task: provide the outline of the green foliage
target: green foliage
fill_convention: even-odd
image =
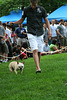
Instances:
[[[58,0],[40,0],[41,4],[45,9],[46,7],[47,12],[50,13],[52,12],[61,6],[67,3],[67,1],[65,0],[61,1],[63,0],[56,1]]]
[[[10,13],[10,11],[19,9],[23,6],[28,6],[29,4],[29,0],[25,1],[27,0],[23,1],[25,0],[15,0],[17,1],[11,0],[5,0],[7,1],[4,0],[2,1],[0,1],[1,2],[0,5],[0,16],[6,15]]]
[[[26,6],[25,7],[29,5],[29,3],[30,5],[29,0],[0,0],[0,16],[6,15],[9,14],[10,11],[18,9],[22,7],[22,6]],[[38,0],[39,4],[40,5],[44,7],[47,11],[49,13],[53,12],[55,10],[59,7],[65,4],[66,2],[67,4],[67,0],[58,0],[60,1],[54,0]]]
[[[40,65],[41,67],[42,73],[38,73],[38,74],[35,73],[36,69],[33,58],[25,59],[24,62],[25,60],[25,65],[22,76],[18,70],[18,72],[17,76],[13,71],[13,74],[10,73],[8,66],[10,62],[6,63],[4,63],[0,64],[0,100],[67,100],[67,55],[66,53],[64,54],[59,54],[43,56],[42,55]]]

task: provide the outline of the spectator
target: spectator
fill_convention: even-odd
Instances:
[[[1,60],[2,62],[6,62],[8,61],[4,58],[7,57],[8,57],[8,52],[9,54],[7,43],[6,45],[5,38],[6,35],[4,27],[2,26],[2,22],[0,20],[0,55],[2,55]],[[6,57],[3,57],[4,56]]]
[[[65,42],[65,46],[67,46],[67,22],[64,22],[64,31],[65,29],[64,34]]]
[[[66,45],[64,43],[64,27],[63,23],[64,25],[64,21],[65,20],[61,19],[57,28],[58,40],[59,43],[60,41],[60,45],[62,46]]]
[[[16,43],[12,43],[12,56],[15,56],[17,47],[17,44]]]
[[[55,19],[55,25],[58,26],[59,24],[60,23],[56,20],[58,19]]]
[[[49,51],[49,47],[48,42],[46,39],[44,46],[43,47],[43,52],[48,52]]]
[[[57,45],[57,40],[55,38],[53,41],[52,39],[52,44],[50,46],[50,51],[54,51],[52,53],[54,54],[63,52],[63,50],[58,50]]]
[[[43,25],[43,35],[44,41],[48,40],[48,29],[45,23]]]
[[[23,43],[27,42],[27,38],[26,40],[27,36],[27,34],[25,28],[22,27],[22,23],[21,25],[20,23],[18,28],[16,28],[15,33],[16,35],[17,45],[23,46]]]
[[[3,26],[5,30],[6,34],[6,39],[5,40],[9,50],[8,57],[12,57],[12,49],[11,36],[11,31],[8,29],[6,24],[4,23],[3,22]],[[8,60],[7,58],[6,60]],[[10,61],[10,58],[9,59]]]
[[[29,57],[33,57],[33,52],[32,52],[30,47],[26,49],[27,56]]]
[[[47,39],[44,43],[43,50],[44,51],[40,54],[43,55],[50,54],[48,41]]]
[[[48,44],[51,45],[52,39],[52,37],[50,35],[48,39]]]
[[[51,20],[51,25],[50,26],[52,34],[52,39],[57,39],[57,32],[56,34],[57,26],[55,24],[55,20]]]
[[[26,49],[22,47],[21,50],[21,59],[25,59],[29,57],[27,55],[26,53]]]

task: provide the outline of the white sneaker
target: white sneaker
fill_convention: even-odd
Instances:
[[[8,59],[4,59],[6,60],[7,63],[8,61]]]
[[[5,62],[5,60],[2,60],[2,62]]]
[[[1,61],[3,61],[2,58]]]
[[[8,61],[5,60],[4,62],[6,63]]]

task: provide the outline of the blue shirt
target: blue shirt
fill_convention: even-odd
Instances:
[[[28,36],[26,35],[21,33],[22,30],[25,34],[26,32],[25,28],[21,27],[23,28],[18,28],[20,27],[16,28],[15,33],[17,33],[17,37],[24,38]]]
[[[49,51],[49,45],[45,45],[44,43],[43,49],[43,53],[44,51],[47,52]]]

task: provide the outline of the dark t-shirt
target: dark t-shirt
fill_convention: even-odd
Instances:
[[[40,36],[43,34],[43,27],[42,18],[46,18],[47,16],[46,10],[42,7],[38,5],[37,6],[37,7],[33,10],[31,6],[28,7],[24,9],[22,17],[23,18],[27,17],[27,27],[28,33],[35,35]]]
[[[26,32],[25,28],[21,27],[23,28],[19,28],[19,26],[15,31],[16,34],[17,32],[17,36],[21,38],[24,38],[28,36],[26,35],[21,33],[22,30],[25,34]]]
[[[64,36],[64,30],[65,30],[63,25],[60,25],[56,28],[59,29],[60,34],[63,36]]]

